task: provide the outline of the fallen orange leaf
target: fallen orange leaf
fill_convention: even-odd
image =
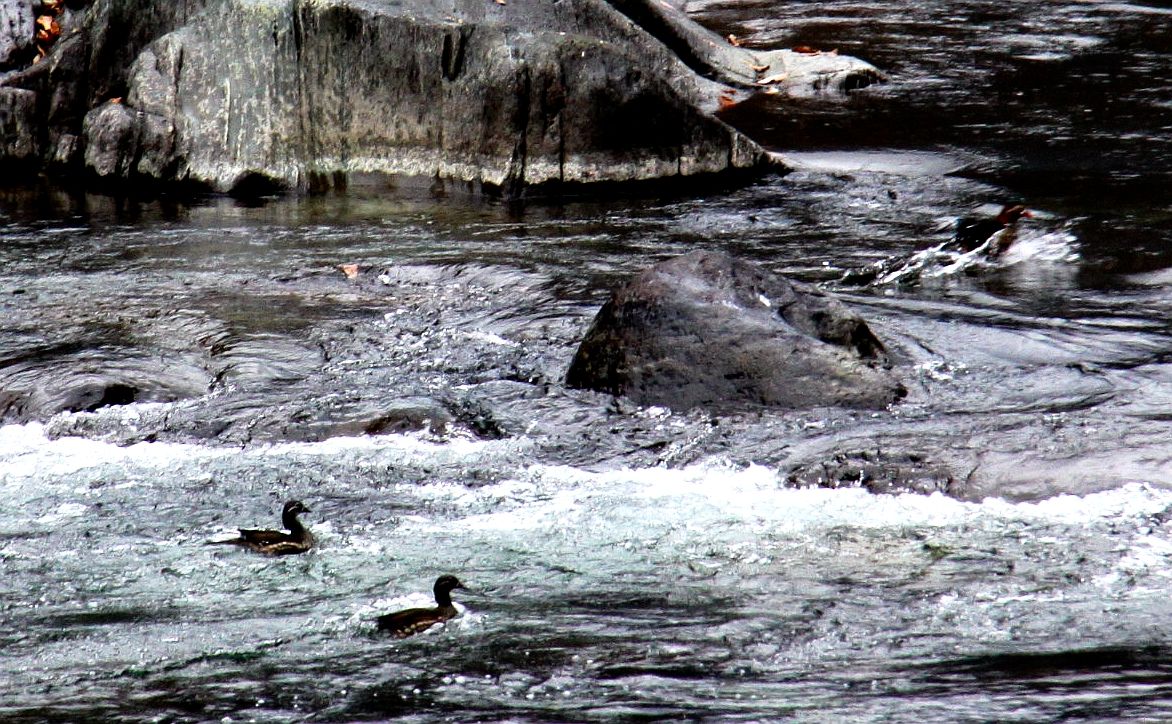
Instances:
[[[358,264],[342,264],[337,266],[344,273],[348,279],[354,279],[358,277],[360,269]]]
[[[43,15],[36,18],[36,25],[37,29],[35,38],[43,42],[51,42],[60,36],[60,27],[56,20],[47,15]]]
[[[124,98],[120,97],[115,97],[110,99],[109,98],[109,103],[116,104],[122,104]]]
[[[740,39],[734,34],[729,34],[727,37],[728,42],[735,47],[740,47],[741,43]]]
[[[720,95],[718,98],[718,104],[720,109],[727,109],[738,104],[734,96],[730,95]]]
[[[804,45],[800,45],[793,48],[793,52],[803,54],[818,54],[822,52],[810,46]]]
[[[762,73],[770,68],[770,65],[761,65],[750,63],[749,64],[750,69],[757,73]]]

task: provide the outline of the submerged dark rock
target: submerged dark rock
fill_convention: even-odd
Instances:
[[[675,8],[661,8],[649,0],[573,0],[539,4],[417,0],[381,4],[361,1],[112,0],[67,11],[60,17],[63,33],[50,55],[34,66],[0,75],[0,86],[34,93],[35,122],[8,123],[0,164],[31,157],[60,170],[85,165],[92,180],[153,184],[161,181],[244,195],[344,187],[352,178],[367,175],[418,178],[517,196],[529,188],[760,173],[779,166],[759,145],[713,116],[719,93],[731,86],[797,94],[847,90],[879,75],[870,65],[846,57],[807,58],[791,53],[773,56],[729,45]],[[778,70],[764,78],[752,67]]]
[[[658,264],[617,290],[599,312],[575,355],[567,374],[567,385],[626,396],[638,403],[685,409],[701,406],[757,405],[798,408],[827,405],[879,409],[903,397],[906,391],[891,370],[885,348],[863,320],[823,291],[785,278],[720,252],[698,251]]]

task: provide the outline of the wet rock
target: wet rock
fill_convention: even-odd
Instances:
[[[174,138],[173,127],[164,119],[132,110],[119,103],[106,103],[87,115],[83,129],[86,139],[84,161],[89,172],[99,179],[124,178],[135,174],[156,177],[165,171],[154,163],[168,155],[173,147]]]
[[[0,73],[0,91],[31,91],[36,99],[31,126],[35,131],[20,136],[20,145],[37,149],[29,156],[15,157],[0,147],[0,169],[10,163],[38,160],[50,168],[72,174],[84,151],[80,142],[83,120],[87,112],[111,99],[125,95],[128,69],[144,47],[187,21],[204,8],[207,0],[104,0],[100,2],[60,5],[61,13],[55,18],[61,29],[61,37],[49,46],[47,55],[34,65],[27,64],[34,54],[26,53],[14,69]],[[31,8],[27,0],[16,0],[16,4]]]
[[[384,5],[343,1],[312,3],[272,0],[265,2],[228,1],[210,9],[141,53],[130,72],[126,102],[141,123],[174,129],[173,147],[142,148],[138,157],[105,164],[133,176],[197,183],[225,193],[264,179],[266,189],[314,190],[337,183],[336,174],[375,173],[471,182],[481,188],[515,194],[532,185],[628,181],[740,170],[757,172],[771,166],[768,156],[753,142],[698,108],[703,82],[652,39],[603,2],[586,0],[521,8],[464,0],[443,7],[423,0]],[[86,141],[124,133],[120,117],[98,108],[86,120]]]
[[[68,391],[64,405],[65,410],[76,412],[91,412],[106,407],[128,405],[133,403],[142,391],[132,385],[121,382],[113,382],[103,381],[81,385],[74,389]]]
[[[87,47],[87,69],[83,86],[88,94],[88,104],[79,110],[79,115],[108,99],[125,95],[128,80],[127,73],[140,53],[154,41],[194,19],[208,5],[216,2],[207,0],[105,0],[85,4],[83,14],[76,22]],[[62,24],[68,29],[76,23],[68,21]]]
[[[649,0],[570,0],[533,6],[464,0],[440,4],[430,0],[377,3],[343,0],[307,3],[296,0],[111,0],[65,7],[58,19],[63,33],[42,62],[0,76],[0,85],[39,93],[34,127],[42,129],[34,157],[65,173],[86,158],[97,179],[189,184],[244,195],[344,187],[355,174],[428,179],[436,189],[463,187],[516,196],[535,186],[550,190],[567,185],[758,174],[781,165],[754,142],[711,115],[728,86],[795,95],[849,90],[881,77],[873,67],[852,58],[737,48],[700,27],[680,10]],[[114,114],[103,107],[111,98],[123,98],[133,115]]]
[[[17,88],[0,88],[0,164],[12,165],[26,164],[34,160],[38,153],[36,107],[36,92]]]
[[[790,470],[786,478],[788,485],[799,487],[846,488],[860,487],[876,494],[894,494],[908,492],[927,494],[938,492],[954,495],[960,493],[961,487],[948,467],[921,454],[895,451],[876,450],[843,451],[833,454],[829,459],[798,466]]]
[[[686,15],[684,0],[610,0],[611,4],[631,18],[670,49],[697,72],[726,84],[798,97],[846,93],[883,81],[885,77],[877,68],[862,60],[832,52],[798,52],[789,49],[759,50],[733,45],[712,31],[697,24]]]
[[[207,391],[208,379],[202,370],[181,360],[161,361],[131,352],[116,353],[103,357],[94,356],[85,364],[74,364],[67,345],[38,360],[34,352],[25,360],[8,362],[0,371],[0,422],[42,421],[61,412],[92,412],[106,408],[126,406],[136,402],[169,402],[197,397]]]
[[[718,252],[698,251],[658,264],[615,291],[597,315],[571,363],[566,379],[568,386],[624,395],[640,404],[663,405],[677,409],[755,405],[795,408],[830,405],[858,408],[881,408],[903,397],[905,389],[890,369],[885,348],[863,321],[826,293]]]
[[[13,65],[29,54],[33,47],[34,37],[34,17],[32,3],[27,0],[0,0],[0,69],[4,69]]]
[[[445,435],[452,420],[451,414],[437,401],[423,397],[409,397],[391,401],[365,400],[342,406],[305,407],[274,416],[263,414],[241,421],[246,423],[249,441],[318,441],[341,436],[384,435],[423,431],[433,435]],[[228,430],[220,432],[220,438],[232,437]]]
[[[140,127],[134,113],[122,105],[110,103],[97,108],[87,116],[83,131],[87,140],[85,151],[85,166],[99,178],[126,175],[138,152],[138,139]]]

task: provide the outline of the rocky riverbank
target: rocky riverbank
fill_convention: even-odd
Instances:
[[[170,185],[245,195],[337,189],[369,176],[396,182],[414,178],[438,189],[458,187],[516,197],[532,192],[637,181],[759,175],[781,166],[756,143],[714,116],[716,109],[763,91],[796,95],[844,92],[880,79],[878,71],[861,61],[831,53],[747,50],[697,25],[678,9],[648,2],[587,0],[557,3],[409,0],[405,2],[273,0],[106,0],[62,4],[54,12],[59,35],[41,58],[19,42],[0,64],[0,167],[42,170],[74,179],[81,174],[98,187]],[[0,2],[20,36],[26,3]]]

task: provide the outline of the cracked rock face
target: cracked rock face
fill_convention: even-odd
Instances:
[[[63,6],[61,38],[42,61],[31,65],[31,48],[20,49],[31,6],[20,0],[0,0],[0,53],[17,58],[11,70],[0,72],[0,166],[31,163],[73,176],[81,167],[105,189],[111,180],[156,188],[159,182],[245,195],[326,190],[372,174],[392,179],[422,179],[433,188],[484,191],[511,197],[601,183],[704,178],[710,175],[750,177],[783,167],[756,143],[713,116],[724,93],[842,93],[880,78],[877,70],[853,58],[799,56],[789,51],[754,51],[733,47],[662,0],[520,0],[503,5],[483,0],[162,0],[115,0]]]
[[[904,397],[906,390],[890,369],[885,348],[862,320],[834,298],[817,289],[768,272],[723,253],[699,251],[657,264],[614,292],[598,314],[575,355],[567,375],[568,385],[626,396],[638,404],[661,405],[680,410],[701,407],[724,409],[757,405],[788,408],[827,406],[880,409]]]
[[[770,162],[757,144],[697,108],[698,79],[664,48],[605,3],[583,0],[524,8],[463,0],[445,9],[418,0],[395,4],[343,1],[225,2],[157,41],[139,56],[131,70],[126,105],[135,114],[136,127],[123,129],[125,117],[98,108],[87,121],[86,142],[102,141],[103,150],[86,154],[87,167],[98,176],[154,178],[195,183],[228,193],[263,178],[274,189],[310,191],[333,184],[340,174],[376,173],[469,182],[513,196],[533,185],[614,182],[764,168]]]

